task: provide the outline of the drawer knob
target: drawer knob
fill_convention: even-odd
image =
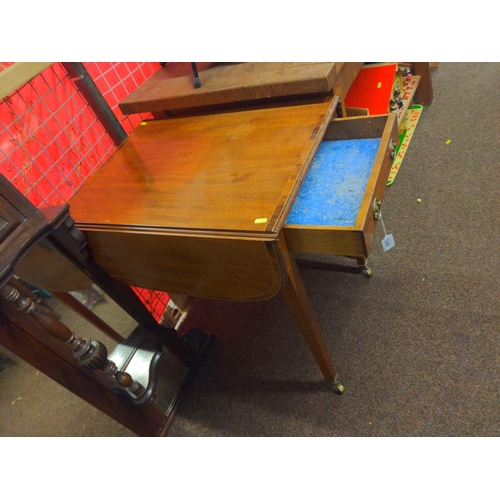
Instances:
[[[396,144],[391,138],[389,146],[390,151],[390,155],[391,159],[394,159],[396,154]]]
[[[382,215],[381,213],[382,211],[381,207],[382,201],[375,198],[373,205],[373,216],[376,221],[380,220]]]

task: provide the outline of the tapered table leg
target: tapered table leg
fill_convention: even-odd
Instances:
[[[294,317],[314,358],[326,380],[334,383],[334,389],[339,394],[343,394],[345,390],[344,386],[337,380],[337,375],[323,337],[320,326],[316,318],[294,257],[288,250],[284,234],[281,232],[278,242],[281,252],[282,260],[287,276],[287,281],[282,291],[283,296],[293,317]]]
[[[305,340],[319,367],[325,379],[334,383],[335,390],[341,395],[344,391],[344,387],[336,379],[336,372],[326,346],[322,335],[320,326],[316,318],[305,289],[298,269],[293,256],[289,256],[287,266],[288,280],[282,292],[285,300],[301,331]]]
[[[288,275],[288,280],[282,293],[286,302],[300,329],[325,379],[331,381],[335,380],[336,373],[322,335],[320,326],[316,319],[294,259],[291,257]]]

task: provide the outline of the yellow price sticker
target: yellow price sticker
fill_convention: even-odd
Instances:
[[[266,218],[258,218],[254,220],[254,223],[257,224],[262,224],[268,222],[268,219]]]

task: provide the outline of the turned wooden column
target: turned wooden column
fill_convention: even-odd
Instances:
[[[128,373],[119,371],[115,363],[109,360],[106,346],[100,342],[78,337],[56,318],[47,314],[40,307],[31,297],[22,295],[13,284],[8,283],[0,291],[0,298],[16,306],[18,312],[27,315],[31,315],[44,329],[50,335],[67,346],[72,352],[79,365],[91,370],[99,370],[116,383],[119,388],[133,400],[139,399],[145,394],[146,390],[142,385],[132,379]],[[153,395],[146,402],[153,405],[157,398]]]

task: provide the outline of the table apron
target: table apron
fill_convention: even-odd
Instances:
[[[224,300],[249,301],[265,300],[277,294],[283,286],[282,258],[276,241],[217,237],[213,238],[188,235],[169,235],[121,232],[84,231],[94,260],[113,278],[131,285],[161,291],[184,293],[196,297]]]

